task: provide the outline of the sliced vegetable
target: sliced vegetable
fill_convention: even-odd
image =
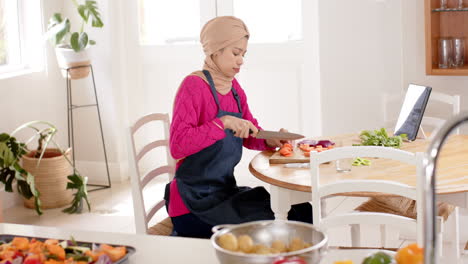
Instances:
[[[330,146],[335,145],[335,143],[329,140],[322,140],[318,141],[317,145],[319,145],[325,148],[328,148]]]
[[[317,142],[316,140],[304,139],[306,140],[303,140],[299,142],[298,141],[298,145],[303,145],[314,146],[318,143]]]
[[[371,161],[370,160],[358,157],[353,161],[352,166],[367,166],[371,165]]]

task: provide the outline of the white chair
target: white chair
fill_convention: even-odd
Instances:
[[[162,193],[153,194],[161,197],[161,199],[154,203],[149,205],[145,205],[145,201],[143,193],[145,187],[154,179],[159,176],[168,175],[166,183],[173,179],[175,171],[175,162],[170,154],[169,145],[169,114],[153,113],[144,116],[137,120],[129,129],[129,164],[131,177],[132,193],[134,208],[136,233],[141,234],[155,234],[168,235],[172,230],[172,223],[168,217],[153,228],[149,228],[148,224],[156,213],[165,206],[165,201]],[[167,159],[167,164],[151,169],[145,176],[141,175],[139,164],[146,155],[156,148],[165,148]],[[159,138],[144,145],[141,149],[137,150],[136,145],[136,135],[142,127],[154,122],[162,122],[164,131],[159,134]],[[165,227],[165,231],[160,232],[157,230]]]
[[[456,115],[460,113],[460,96],[458,95],[448,95],[443,93],[437,92],[431,92],[429,99],[430,102],[432,101],[448,104],[452,106],[452,116]],[[426,126],[431,127],[435,129],[441,126],[446,120],[441,118],[426,116],[424,116],[422,122],[422,126]],[[455,130],[455,134],[459,134],[459,129]],[[428,107],[431,107],[429,102]]]
[[[398,113],[399,109],[398,107],[402,104],[405,94],[400,94],[385,94],[383,97],[383,108],[385,127],[393,131]],[[432,91],[429,100],[428,104],[426,108],[426,114],[430,109],[434,102],[443,103],[450,105],[452,109],[451,112],[451,116],[458,114],[460,111],[460,95],[449,95],[444,93],[436,92]],[[425,114],[421,123],[422,127],[426,128],[430,128],[432,131],[442,125],[446,120],[438,117],[432,117]],[[459,134],[459,129],[455,130],[455,134]]]
[[[422,175],[422,163],[423,153],[414,153],[387,147],[360,146],[337,148],[319,153],[311,153],[310,160],[310,165],[312,184],[312,197],[314,224],[322,228],[326,229],[339,226],[350,225],[351,229],[351,237],[352,247],[361,247],[360,230],[360,224],[379,224],[381,233],[380,236],[382,247],[387,247],[387,234],[386,225],[392,226],[402,231],[412,232],[417,229],[417,240],[420,245],[423,245],[422,237],[423,227],[422,218],[417,220],[410,218],[388,213],[364,212],[353,211],[348,213],[323,217],[321,213],[321,201],[328,196],[341,195],[345,193],[360,192],[386,193],[406,197],[418,201],[422,200],[422,192],[419,188],[415,188],[407,185],[392,181],[376,180],[352,180],[340,181],[323,185],[320,184],[320,172],[319,165],[323,163],[339,159],[359,157],[372,157],[390,159],[413,165],[415,166],[415,177]],[[422,207],[417,207],[418,216],[422,216]],[[417,186],[423,186],[420,182],[424,177],[418,177],[418,182]]]

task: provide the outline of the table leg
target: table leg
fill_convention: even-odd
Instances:
[[[270,185],[271,208],[274,213],[276,220],[287,220],[288,212],[293,204],[297,204],[307,202],[311,200],[311,193],[307,192],[303,192],[287,189],[273,185]]]

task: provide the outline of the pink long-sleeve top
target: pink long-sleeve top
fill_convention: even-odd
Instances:
[[[176,96],[174,104],[173,116],[170,131],[170,148],[173,158],[179,160],[176,167],[179,168],[183,161],[183,158],[198,152],[220,140],[226,136],[222,121],[216,117],[218,109],[209,85],[200,77],[191,75],[186,77],[182,83]],[[170,201],[168,211],[170,217],[174,217],[186,214],[190,212],[183,202],[177,187],[177,180],[172,180],[170,187]],[[237,92],[241,101],[242,115],[243,119],[251,121],[257,128],[261,129],[249,109],[245,92],[240,86],[236,79],[233,79],[232,86]],[[239,112],[237,103],[231,91],[225,95],[217,93],[221,109],[225,111],[234,112]],[[266,144],[265,140],[250,137],[243,140],[243,146],[255,150],[264,150],[269,149]]]

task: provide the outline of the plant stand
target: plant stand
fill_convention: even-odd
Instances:
[[[111,187],[111,183],[108,162],[106,149],[103,132],[98,99],[96,88],[94,75],[93,68],[91,64],[87,65],[75,66],[62,69],[67,71],[66,76],[67,98],[67,107],[68,139],[68,143],[69,147],[72,147],[73,155],[73,164],[75,167],[75,157],[74,134],[73,110],[80,108],[91,107],[96,107],[99,124],[105,162],[106,169],[107,173],[107,185],[93,184],[87,184],[87,186],[97,187],[87,191],[90,192],[105,189]],[[72,98],[72,84],[70,76],[70,70],[84,68],[88,66],[91,70],[91,75],[93,84],[95,99],[95,104],[74,105]]]

